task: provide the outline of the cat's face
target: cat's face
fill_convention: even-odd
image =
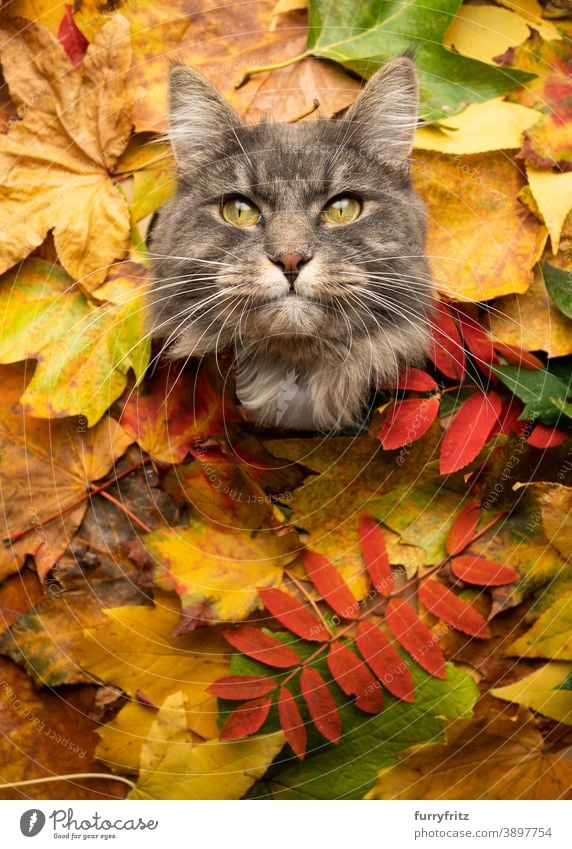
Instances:
[[[171,71],[170,134],[178,164],[179,186],[176,197],[162,210],[152,243],[156,283],[150,302],[154,332],[173,356],[199,355],[235,344],[271,346],[319,339],[329,345],[342,345],[362,336],[408,334],[422,348],[430,298],[430,286],[424,250],[424,207],[410,185],[408,160],[412,145],[417,107],[417,87],[413,63],[400,58],[374,76],[345,120],[245,126],[205,79],[181,65]]]

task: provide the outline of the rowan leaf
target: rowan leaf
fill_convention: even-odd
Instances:
[[[445,659],[437,644],[437,639],[419,619],[410,605],[404,600],[396,598],[389,601],[385,615],[385,620],[388,627],[397,640],[423,669],[438,678],[444,679],[446,674],[445,667]]]
[[[371,622],[360,622],[356,634],[356,644],[361,654],[380,681],[393,696],[406,702],[413,702],[415,698],[413,681],[407,665],[383,632]]]
[[[454,575],[465,582],[482,586],[502,586],[518,580],[519,576],[515,570],[482,557],[467,555],[453,557],[451,564],[451,569]]]
[[[302,551],[301,559],[308,576],[327,604],[340,616],[347,619],[354,619],[359,611],[357,602],[351,591],[339,573],[329,560],[316,552],[306,549]]]
[[[226,720],[221,730],[220,737],[221,740],[233,740],[253,734],[259,730],[264,724],[268,715],[272,701],[271,697],[267,697],[253,700],[245,703],[236,709]]]
[[[131,60],[131,48],[128,22],[120,15],[115,15],[101,30],[88,47],[81,74],[73,66],[54,34],[36,23],[4,17],[0,25],[0,43],[3,71],[13,98],[27,106],[22,120],[12,125],[8,134],[0,138],[0,168],[3,174],[3,202],[0,211],[0,228],[3,244],[0,256],[0,272],[4,272],[40,245],[51,229],[60,261],[67,272],[89,292],[104,282],[110,264],[127,255],[130,225],[127,203],[123,195],[113,184],[110,174],[130,135],[131,123],[126,94],[126,79]]]
[[[278,714],[281,727],[283,729],[286,739],[293,751],[299,759],[303,759],[306,751],[307,741],[307,734],[304,722],[297,705],[294,697],[287,687],[283,686],[279,690],[278,705]]]
[[[429,580],[421,583],[419,587],[419,597],[421,601],[428,610],[443,621],[466,634],[481,638],[487,638],[491,636],[490,631],[485,619],[467,602],[461,599],[441,582],[437,580]]]
[[[314,668],[307,666],[302,671],[300,678],[300,686],[302,694],[306,703],[312,720],[318,730],[326,739],[335,744],[339,743],[342,730],[340,716],[335,702],[322,675]]]
[[[447,430],[443,439],[440,454],[440,474],[450,474],[464,467],[476,458],[486,443],[499,418],[501,411],[501,398],[494,392],[484,394],[477,392],[464,401]]]
[[[258,588],[258,595],[267,609],[280,623],[293,633],[306,640],[321,642],[328,639],[329,635],[325,627],[310,610],[299,602],[292,596],[279,589],[271,588]]]
[[[390,565],[383,533],[378,523],[366,514],[361,514],[359,522],[359,529],[361,550],[369,577],[375,590],[384,596],[388,596],[393,588],[393,573]]]
[[[447,552],[450,556],[456,555],[463,551],[469,543],[474,534],[480,518],[480,504],[474,499],[470,499],[458,514],[448,533],[445,544]]]
[[[436,396],[428,398],[414,398],[394,402],[385,413],[385,417],[381,428],[377,434],[385,450],[397,449],[412,443],[423,436],[437,418],[439,411],[439,400]]]
[[[383,708],[383,696],[381,687],[368,669],[350,648],[342,644],[332,644],[327,659],[328,667],[333,677],[344,694],[355,696],[355,706],[366,713],[377,714]]]
[[[268,666],[283,669],[287,669],[300,664],[300,659],[294,649],[284,644],[275,638],[270,633],[248,626],[239,626],[235,629],[225,631],[224,635],[227,641],[240,652]]]
[[[216,681],[207,688],[207,692],[221,699],[239,700],[250,699],[266,695],[276,688],[276,683],[273,679],[269,679],[258,676],[227,676]]]

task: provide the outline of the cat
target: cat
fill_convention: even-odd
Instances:
[[[209,353],[233,350],[236,369],[236,392],[247,419],[256,425],[327,432],[361,424],[372,387],[393,380],[400,369],[424,362],[433,292],[425,252],[426,216],[423,203],[411,184],[410,161],[418,110],[418,85],[414,61],[402,56],[375,72],[343,119],[245,125],[208,80],[184,65],[173,66],[169,78],[169,137],[177,164],[178,186],[175,196],[160,210],[150,243],[155,285],[148,300],[151,332],[171,358],[201,357]]]

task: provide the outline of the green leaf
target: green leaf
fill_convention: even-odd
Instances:
[[[552,397],[551,396],[550,400],[554,406],[568,417],[572,419],[572,403],[565,402],[558,398]]]
[[[436,120],[458,112],[469,103],[488,100],[531,79],[533,75],[484,63],[447,50],[442,44],[444,36],[461,4],[461,0],[356,0],[342,0],[334,4],[329,0],[308,0],[308,50],[310,54],[335,61],[365,78],[369,78],[381,64],[413,48],[420,79],[422,114],[426,120]]]
[[[545,262],[543,266],[543,271],[544,281],[548,292],[553,302],[562,313],[569,318],[572,318],[572,275],[570,272]]]
[[[562,690],[572,690],[572,673],[571,671],[568,675],[562,682],[557,689]]]
[[[560,416],[553,399],[563,402],[572,394],[570,375],[566,383],[548,369],[528,370],[512,366],[490,366],[491,369],[512,392],[525,403],[525,407],[520,417],[521,420],[538,419],[546,425],[556,424]]]

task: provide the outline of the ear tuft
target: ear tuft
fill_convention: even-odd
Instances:
[[[178,163],[201,149],[214,147],[223,142],[227,132],[241,125],[238,115],[208,80],[195,70],[180,63],[172,64],[169,75],[169,129],[168,134]]]
[[[349,112],[346,119],[356,124],[355,137],[359,138],[365,146],[376,151],[380,156],[389,160],[407,160],[412,152],[419,105],[419,89],[415,65],[411,58],[401,57],[387,63],[371,77]]]

